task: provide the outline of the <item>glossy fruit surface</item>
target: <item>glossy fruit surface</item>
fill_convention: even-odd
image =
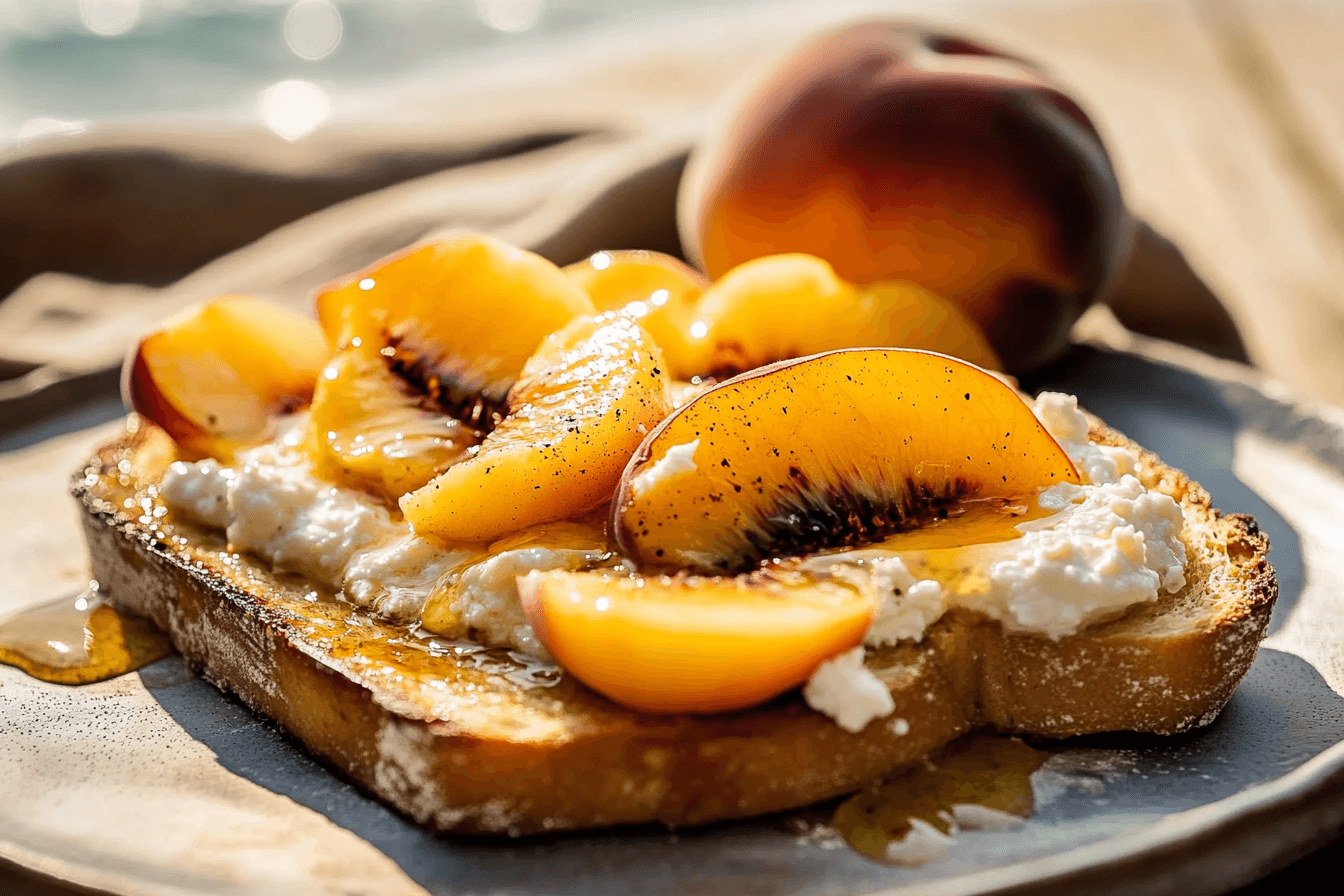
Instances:
[[[696,304],[709,282],[704,275],[677,259],[662,253],[642,250],[602,251],[564,268],[565,274],[589,296],[598,311],[622,311],[635,317],[663,351],[672,376],[686,379],[703,372],[698,342],[691,336]]]
[[[720,384],[669,416],[643,443],[624,472],[613,506],[613,529],[621,547],[641,564],[715,572],[738,572],[769,558],[802,556],[829,548],[863,546],[953,511],[960,502],[971,499],[1033,496],[1045,485],[1080,481],[1073,463],[1012,388],[983,370],[946,356],[917,351],[868,349],[833,352],[765,367]]]
[[[608,501],[627,461],[646,434],[670,411],[669,382],[660,350],[630,317],[610,313],[580,320],[549,337],[529,361],[507,399],[508,413],[483,441],[478,452],[418,490],[401,498],[401,508],[417,533],[451,541],[481,542],[540,523],[574,516]]]
[[[491,405],[501,404],[524,364],[545,337],[578,316],[593,314],[592,302],[554,264],[534,254],[482,234],[464,234],[413,247],[320,290],[316,298],[318,315],[330,341],[337,347],[364,347],[382,353],[392,368],[450,410],[468,406],[479,400]]]
[[[319,377],[313,398],[309,450],[320,476],[392,499],[420,487],[466,455],[467,451],[481,440],[479,430],[447,414],[424,394],[390,370],[380,355],[351,347],[332,359]]]
[[[462,458],[508,413],[506,399],[527,361],[547,336],[579,315],[591,314],[591,302],[557,267],[541,257],[481,234],[465,234],[410,248],[320,291],[316,299],[320,321],[338,353],[324,374],[314,398],[311,449],[319,471],[329,479],[361,487],[392,501],[422,486]]]
[[[913,281],[955,303],[980,324],[1011,372],[1036,368],[1057,356],[1067,343],[1068,329],[1120,267],[1127,252],[1132,228],[1113,171],[1095,129],[1081,109],[1038,68],[994,48],[895,22],[869,22],[826,35],[790,55],[759,78],[694,150],[677,203],[683,244],[689,257],[715,278],[749,259],[776,253],[807,252],[828,259],[842,278],[859,284],[896,279]]]
[[[727,711],[756,705],[803,683],[821,662],[860,643],[873,615],[872,598],[842,584],[771,581],[763,576],[715,579],[631,577],[607,573],[535,573],[518,580],[524,611],[544,645],[568,672],[618,703],[642,711],[662,713]]]
[[[139,341],[123,370],[123,392],[128,407],[165,429],[187,456],[212,456],[228,460],[236,450],[267,439],[275,416],[308,405],[318,373],[326,362],[327,346],[318,322],[272,303],[245,296],[226,296],[185,311]]]

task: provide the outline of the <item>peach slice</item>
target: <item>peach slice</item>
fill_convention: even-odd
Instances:
[[[977,498],[1034,496],[1043,485],[1080,481],[1073,463],[1012,387],[978,368],[946,356],[921,351],[867,349],[838,351],[769,366],[724,382],[677,411],[652,432],[626,466],[613,506],[613,530],[623,551],[642,564],[716,572],[737,572],[770,557],[798,556],[829,548],[869,544],[954,510],[961,501]]]
[[[691,337],[691,327],[695,320],[695,305],[710,282],[705,276],[677,259],[662,253],[642,250],[601,251],[562,270],[568,277],[585,291],[599,311],[622,311],[635,317],[663,351],[672,376],[686,379],[704,372],[702,342]]]
[[[540,641],[569,673],[614,701],[637,710],[660,713],[708,713],[752,707],[805,682],[820,663],[860,643],[873,618],[874,600],[856,589],[837,583],[776,581],[764,573],[735,578],[631,577],[600,573],[536,572],[518,579],[523,608]]]
[[[313,393],[314,383],[328,356],[327,343],[317,322],[275,304],[245,296],[225,296],[183,312],[141,340],[123,368],[123,394],[129,407],[166,430],[186,456],[214,456],[228,460],[237,449],[265,440],[270,434],[274,417],[306,405]]]
[[[338,347],[364,347],[383,354],[390,366],[449,409],[469,408],[481,400],[487,405],[500,405],[525,363],[545,337],[579,316],[594,314],[592,303],[555,265],[541,257],[488,236],[466,233],[408,249],[322,289],[315,298],[319,317],[330,341]]]
[[[402,510],[417,532],[452,541],[479,542],[546,521],[568,518],[608,501],[628,459],[644,437],[670,410],[669,383],[661,353],[648,335],[629,317],[611,313],[579,320],[548,338],[529,361],[508,397],[509,413],[483,441],[478,453],[400,500]]]
[[[506,396],[526,362],[546,336],[576,317],[593,313],[591,301],[550,261],[487,236],[469,234],[436,241],[398,254],[319,292],[316,301],[321,322],[340,353],[318,388],[313,405],[314,432],[310,448],[320,472],[334,480],[354,484],[392,500],[422,486],[462,457],[507,413]]]
[[[806,254],[764,256],[736,267],[706,291],[695,312],[706,334],[703,340],[709,359],[707,370],[717,375],[738,373],[776,361],[842,348],[899,347],[923,349],[956,356],[982,367],[999,368],[1001,363],[980,328],[954,305],[922,287],[906,281],[886,281],[859,288],[840,279],[825,260]]]
[[[351,348],[336,355],[319,376],[313,398],[309,450],[320,476],[394,500],[426,483],[463,457],[482,438],[478,430],[445,413],[386,366],[382,357]]]

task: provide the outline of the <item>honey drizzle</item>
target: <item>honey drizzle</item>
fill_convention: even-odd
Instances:
[[[895,864],[919,864],[936,858],[937,847],[951,848],[957,831],[987,826],[985,822],[998,821],[1006,825],[1031,817],[1035,808],[1030,778],[1049,756],[1014,738],[985,734],[968,737],[953,744],[937,758],[901,772],[845,800],[836,808],[830,825],[858,852],[875,860]],[[918,827],[935,829],[941,836],[930,836],[933,848],[922,848],[906,839]],[[969,813],[958,808],[969,806],[987,809],[992,813]]]
[[[98,594],[96,582],[82,592],[22,611],[0,623],[0,664],[13,666],[40,680],[60,684],[77,685],[102,681],[128,673],[173,653],[168,637],[147,620],[120,612],[104,602]]]
[[[1016,499],[992,498],[962,500],[952,507],[946,516],[924,520],[920,526],[889,535],[873,547],[896,552],[965,549],[973,546],[1015,540],[1024,534],[1017,526],[1055,515],[1059,511],[1043,509],[1033,496]]]

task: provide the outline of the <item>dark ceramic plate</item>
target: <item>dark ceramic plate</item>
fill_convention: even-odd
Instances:
[[[42,874],[118,893],[473,894],[801,894],[1066,892],[1215,894],[1252,880],[1344,828],[1344,513],[1344,427],[1327,412],[1306,408],[1238,368],[1151,344],[1140,354],[1083,347],[1034,386],[1075,391],[1086,406],[1207,486],[1222,509],[1253,513],[1271,537],[1282,590],[1268,640],[1246,680],[1214,726],[1177,739],[1108,735],[1049,745],[1050,759],[1032,776],[1038,811],[1013,831],[963,833],[945,859],[909,869],[879,865],[786,817],[676,833],[637,830],[529,841],[475,842],[431,837],[329,774],[270,726],[170,659],[119,680],[77,689],[46,685],[0,667],[0,857]]]

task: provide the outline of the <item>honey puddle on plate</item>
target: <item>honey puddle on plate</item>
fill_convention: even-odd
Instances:
[[[174,652],[168,637],[148,621],[119,611],[102,601],[92,583],[89,588],[79,594],[25,610],[0,622],[0,663],[14,666],[43,681],[75,685],[103,681],[138,669]]]
[[[959,830],[1004,830],[1019,826],[1035,811],[1030,777],[1049,756],[1014,738],[986,734],[968,737],[953,744],[939,758],[912,767],[843,801],[837,808],[830,824],[855,850],[872,859],[903,865],[921,864],[941,858],[954,844]]]

